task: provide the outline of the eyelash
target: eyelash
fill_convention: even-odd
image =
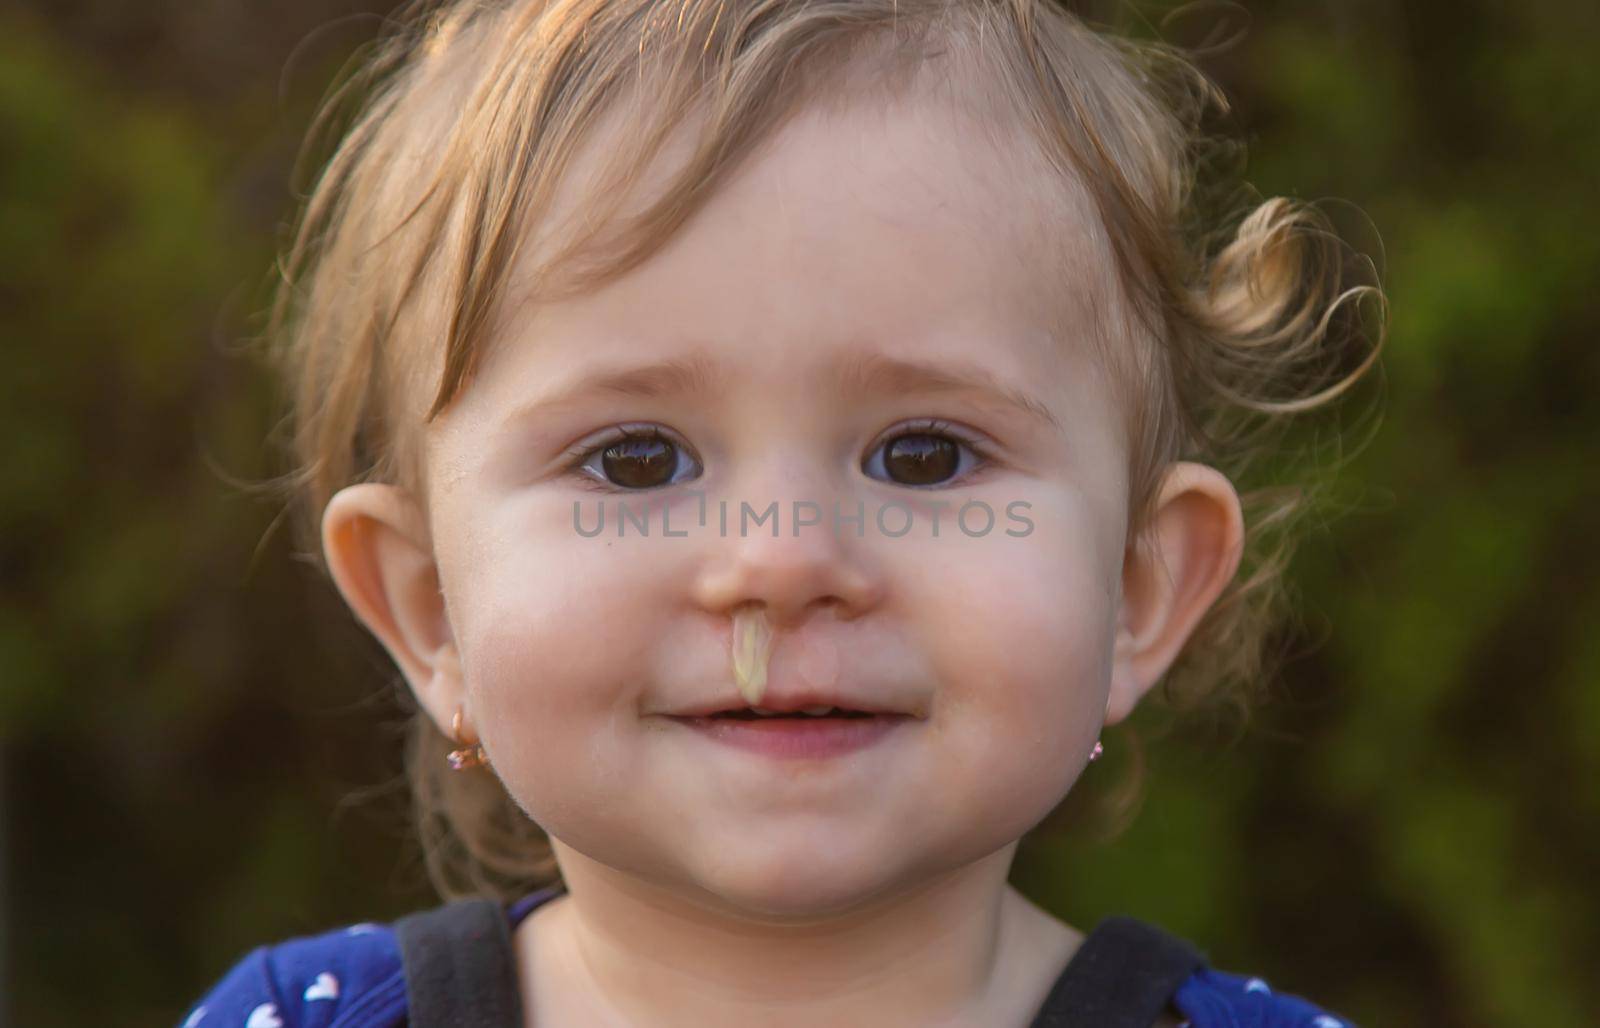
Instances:
[[[688,447],[651,424],[638,431],[630,426],[619,426],[610,434],[597,440],[583,442],[567,450],[564,455],[567,471],[579,480],[580,486],[601,493],[639,493],[663,489],[675,483],[668,483],[649,489],[628,489],[616,486],[583,470],[593,456],[612,446],[632,440],[660,440],[684,449]],[[1001,464],[987,445],[942,419],[932,418],[915,420],[898,426],[881,436],[872,453],[885,443],[905,435],[929,435],[945,437],[969,449],[978,460],[962,477],[934,485],[916,486],[890,482],[883,483],[918,490],[934,490],[951,486],[958,482],[968,484]]]
[[[616,486],[583,470],[594,456],[608,448],[624,442],[636,440],[660,440],[681,448],[682,444],[672,437],[662,432],[655,426],[646,426],[639,430],[629,426],[618,426],[615,430],[599,439],[582,442],[567,450],[563,456],[567,472],[578,480],[581,487],[600,493],[634,493],[655,491],[628,489]],[[667,488],[663,485],[655,488]]]

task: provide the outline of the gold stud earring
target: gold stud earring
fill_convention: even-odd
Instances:
[[[486,755],[480,743],[476,741],[469,742],[462,736],[463,709],[459,706],[453,717],[451,736],[458,748],[448,753],[447,759],[452,769],[459,771],[482,766],[487,763]]]

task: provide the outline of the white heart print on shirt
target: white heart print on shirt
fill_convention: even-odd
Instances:
[[[303,995],[304,1000],[308,1002],[325,999],[335,999],[339,993],[339,981],[330,973],[325,971],[318,974],[316,979],[305,991]]]
[[[246,1028],[283,1028],[283,1022],[277,1013],[276,1005],[272,1003],[264,1003],[255,1008],[250,1014],[246,1024]]]

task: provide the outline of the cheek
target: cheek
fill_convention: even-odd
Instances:
[[[650,623],[649,612],[662,606],[640,587],[640,556],[619,542],[609,547],[604,539],[574,540],[558,534],[553,539],[479,548],[496,556],[491,560],[464,559],[453,565],[446,589],[469,702],[476,716],[478,731],[498,773],[526,812],[548,827],[563,822],[565,810],[592,809],[603,803],[607,780],[626,773],[626,764],[637,752],[639,678],[647,664],[651,638],[662,629]]]
[[[940,682],[949,699],[951,712],[991,721],[1010,738],[1021,730],[1042,742],[1072,728],[1071,722],[1103,705],[1108,687],[1110,644],[1109,612],[1092,579],[1074,568],[1023,559],[1012,563],[1003,558],[986,561],[968,589],[954,591],[931,621],[935,634],[928,642],[951,674]]]
[[[938,668],[938,732],[951,769],[943,785],[979,805],[1004,797],[1001,815],[1029,825],[1046,814],[1069,789],[1098,733],[1109,687],[1115,610],[1106,586],[1105,562],[1093,547],[1074,543],[1093,535],[1072,531],[1017,539],[982,539],[944,550],[917,591],[926,598],[918,619],[927,629],[922,641]]]
[[[1025,709],[1059,716],[1088,701],[1104,701],[1115,612],[1104,559],[1093,546],[1079,541],[1093,538],[1088,531],[1068,525],[1063,531],[1020,538],[985,537],[946,547],[924,559],[916,595],[925,598],[917,617],[931,629],[924,643],[944,655],[944,664],[962,671],[959,680],[941,683],[958,701],[1012,717]]]

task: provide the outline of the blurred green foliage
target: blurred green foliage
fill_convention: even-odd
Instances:
[[[1014,876],[1023,889],[1076,925],[1117,910],[1152,919],[1199,942],[1219,968],[1255,973],[1367,1025],[1573,1025],[1600,1004],[1600,692],[1599,419],[1588,401],[1600,393],[1600,217],[1600,77],[1591,61],[1600,15],[1591,3],[1249,3],[1250,33],[1205,65],[1228,89],[1250,149],[1249,177],[1265,195],[1344,199],[1329,210],[1382,264],[1393,312],[1377,426],[1349,433],[1343,510],[1304,544],[1293,570],[1304,613],[1276,694],[1241,741],[1224,746],[1203,726],[1169,726],[1149,743],[1149,794],[1127,833],[1106,845],[1066,830],[1028,837]],[[268,506],[230,483],[275,472],[263,443],[276,418],[273,386],[234,344],[255,329],[279,226],[290,208],[289,163],[322,85],[376,22],[339,20],[356,4],[122,5],[84,1],[0,14],[0,321],[10,353],[0,420],[0,736],[4,749],[8,1013],[19,1024],[167,1024],[251,946],[352,921],[386,919],[435,902],[405,841],[392,671],[328,589],[294,560]],[[1112,731],[1106,758],[1067,802],[1070,816],[1129,755]]]

